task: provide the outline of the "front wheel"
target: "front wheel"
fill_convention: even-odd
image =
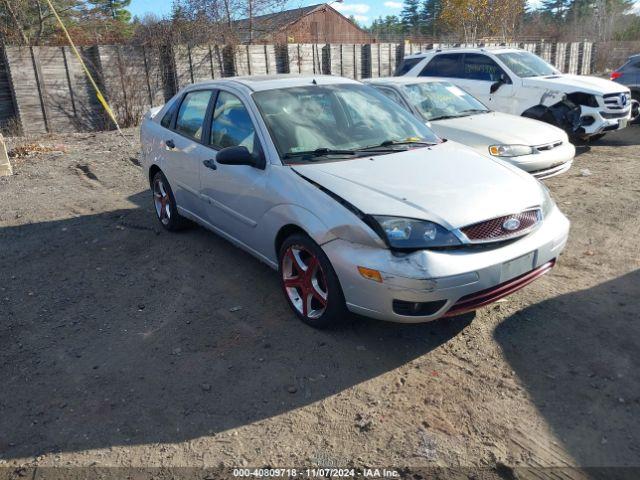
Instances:
[[[287,238],[281,246],[279,254],[279,270],[281,285],[288,303],[294,312],[302,321],[315,328],[326,328],[337,324],[348,315],[342,290],[335,272],[327,256],[317,244],[308,236],[301,234],[294,234]]]
[[[632,94],[632,115],[633,121],[632,119],[631,124],[640,124],[640,93],[634,92]]]

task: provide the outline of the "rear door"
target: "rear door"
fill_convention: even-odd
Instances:
[[[455,84],[456,80],[463,78],[463,66],[462,61],[463,57],[463,53],[441,53],[433,57],[427,64],[419,74],[418,76],[433,77],[440,77],[450,79],[451,82]]]
[[[178,207],[198,216],[202,214],[203,206],[199,195],[200,185],[200,163],[210,156],[209,149],[203,145],[203,135],[207,113],[212,105],[214,91],[210,89],[189,91],[183,96],[170,129],[165,131],[165,137],[163,141],[166,154],[163,168],[174,193]]]

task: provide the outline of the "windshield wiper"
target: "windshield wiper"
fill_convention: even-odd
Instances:
[[[387,140],[380,143],[380,144],[363,147],[356,150],[357,151],[369,151],[379,149],[385,149],[389,147],[397,146],[412,145],[425,145],[430,146],[436,144],[433,142],[421,141],[399,140]]]
[[[462,114],[466,115],[465,116],[469,114],[480,113],[487,113],[491,110],[485,109],[468,109],[460,112],[458,113]]]
[[[317,157],[325,156],[330,155],[356,155],[356,152],[353,150],[347,150],[324,148],[317,148],[319,149],[305,151],[295,152],[288,152],[283,155],[283,159],[286,159],[298,157],[308,157],[311,159]]]
[[[436,117],[430,118],[429,121],[433,121],[442,120],[448,119],[459,118],[471,115],[475,113],[487,113],[491,110],[479,109],[466,109],[468,110],[463,110],[453,115],[444,115]]]
[[[433,121],[449,119],[455,118],[459,118],[461,116],[459,115],[444,115],[440,116],[434,117],[428,119],[428,121]]]

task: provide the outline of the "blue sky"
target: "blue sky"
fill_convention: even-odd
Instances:
[[[332,6],[347,16],[354,15],[358,21],[366,25],[370,24],[372,20],[380,16],[393,15],[398,15],[402,8],[402,0],[344,0],[344,3],[333,3]],[[157,15],[162,16],[170,12],[172,0],[132,0],[129,10],[135,15],[142,16],[147,13],[153,13]],[[292,9],[300,6],[321,3],[323,0],[290,0],[289,4]],[[541,0],[529,0],[530,5],[539,4]],[[636,11],[640,6],[640,0],[636,1]]]

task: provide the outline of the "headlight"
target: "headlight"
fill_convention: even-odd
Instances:
[[[408,249],[442,247],[456,245],[461,243],[455,235],[443,227],[435,223],[422,220],[384,216],[374,216],[373,218],[377,221],[386,236],[388,244],[394,248],[404,248]]]
[[[534,148],[529,146],[523,145],[489,145],[489,151],[492,156],[503,157],[514,157],[532,154],[534,153]]]
[[[539,184],[541,188],[543,196],[543,200],[541,208],[542,208],[543,218],[546,218],[550,213],[554,207],[555,203],[551,197],[549,189],[539,180]]]

